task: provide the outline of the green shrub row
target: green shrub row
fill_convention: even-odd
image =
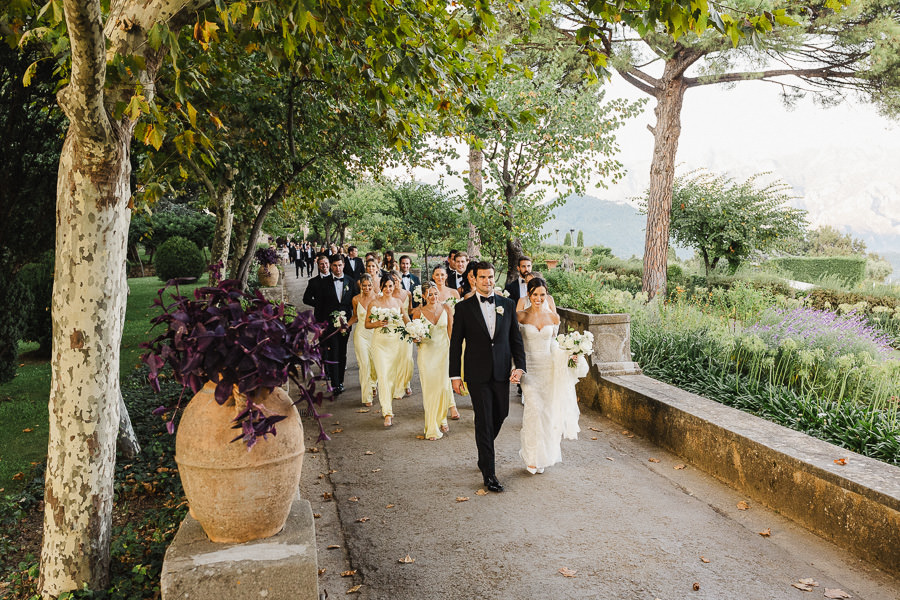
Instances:
[[[771,261],[778,268],[791,274],[792,279],[807,282],[815,282],[824,277],[831,276],[837,277],[846,282],[848,286],[854,285],[865,279],[866,261],[864,257],[854,256],[833,256],[831,257],[787,257],[775,259]]]

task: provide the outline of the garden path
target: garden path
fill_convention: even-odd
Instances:
[[[471,406],[466,398],[458,398],[462,420],[451,423],[451,433],[435,443],[422,440],[423,412],[416,374],[412,396],[395,403],[395,426],[385,430],[376,405],[363,413],[352,344],[345,384],[348,390],[326,409],[333,415],[325,420],[333,441],[317,444],[314,424],[305,420],[308,449],[300,493],[311,502],[316,519],[321,594],[337,599],[359,584],[358,597],[370,599],[541,599],[598,598],[619,600],[691,598],[717,600],[822,598],[825,588],[839,588],[859,600],[897,600],[900,583],[775,513],[751,502],[748,511],[737,508],[745,497],[692,467],[678,468],[682,460],[589,411],[582,415],[580,439],[563,444],[563,462],[534,477],[525,471],[517,455],[523,407],[513,395],[510,414],[497,441],[498,476],[507,491],[479,496],[481,477],[477,469]],[[301,308],[306,279],[287,270],[287,298]],[[791,586],[802,578],[812,578],[820,585],[809,595]],[[570,578],[559,572],[564,568],[575,572]]]

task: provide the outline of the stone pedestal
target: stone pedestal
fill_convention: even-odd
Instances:
[[[189,515],[185,517],[172,543],[166,551],[161,577],[162,600],[223,600],[264,599],[318,600],[318,576],[315,531],[310,503],[298,497],[294,501],[285,528],[275,536],[241,544],[218,544],[210,541],[197,521]]]
[[[590,363],[599,370],[601,376],[633,375],[642,373],[638,364],[632,361],[630,346],[630,314],[588,314],[564,308],[557,308],[561,320],[559,332],[563,333],[571,329],[582,332],[589,331],[594,335],[594,347]]]

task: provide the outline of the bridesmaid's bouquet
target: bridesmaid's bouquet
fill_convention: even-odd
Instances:
[[[412,296],[415,303],[419,304],[423,304],[422,286],[420,285],[414,288],[412,292]]]
[[[452,308],[461,300],[458,298],[454,297],[450,297],[445,300],[444,304],[451,308]]]
[[[425,339],[430,339],[432,324],[424,318],[420,318],[411,320],[399,329],[400,337],[410,343],[420,344]]]
[[[333,311],[330,315],[332,322],[333,327],[338,330],[343,334],[346,335],[348,328],[348,321],[343,311],[337,310],[339,311]]]
[[[387,325],[381,328],[381,333],[389,333],[397,331],[403,327],[402,319],[400,310],[396,308],[372,307],[370,313],[369,320],[373,322],[384,321],[388,321]]]
[[[555,338],[560,347],[569,354],[568,367],[577,367],[578,356],[590,354],[593,350],[594,335],[589,331],[581,332],[574,331],[566,334],[560,334]]]

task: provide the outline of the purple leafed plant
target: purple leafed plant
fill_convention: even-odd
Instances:
[[[279,259],[276,250],[267,246],[266,248],[260,248],[256,251],[255,256],[256,259],[259,264],[267,269],[271,265],[277,264]]]
[[[149,383],[158,392],[160,371],[166,364],[173,369],[175,380],[196,393],[209,381],[216,382],[215,399],[222,406],[236,389],[248,399],[247,408],[235,418],[234,427],[242,432],[232,441],[242,439],[250,449],[261,438],[275,433],[275,424],[286,417],[279,415],[267,415],[254,401],[254,393],[263,389],[271,390],[286,383],[289,378],[296,383],[300,394],[297,403],[304,402],[318,422],[321,440],[329,439],[321,422],[326,415],[320,415],[315,408],[322,405],[324,395],[318,382],[327,380],[323,369],[324,334],[327,324],[315,322],[312,310],[292,316],[285,314],[285,304],[273,305],[260,294],[251,295],[240,290],[240,282],[228,279],[215,286],[196,288],[192,299],[181,295],[178,286],[194,279],[175,279],[159,291],[154,303],[163,313],[150,320],[154,327],[161,325],[166,328],[162,334],[141,346],[149,350],[140,358],[150,368]],[[174,416],[180,406],[180,400],[168,425],[170,433],[174,430]],[[166,291],[173,287],[169,300],[167,304]]]

